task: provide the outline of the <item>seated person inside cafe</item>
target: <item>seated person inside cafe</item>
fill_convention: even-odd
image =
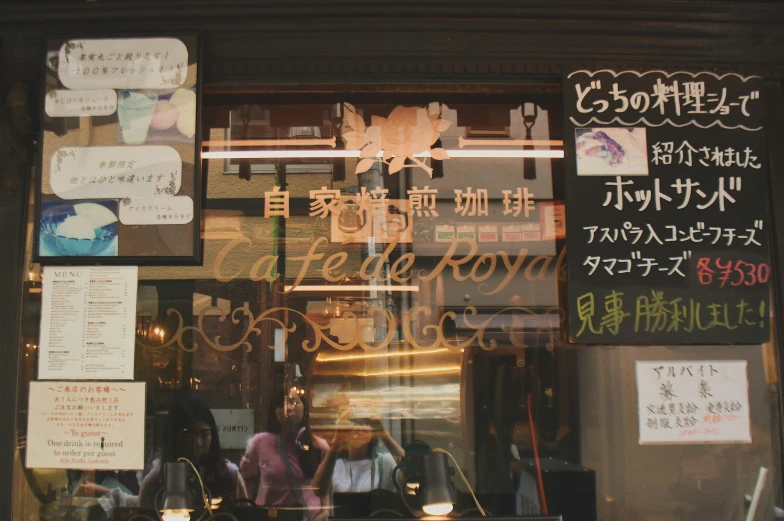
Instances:
[[[208,407],[197,399],[188,399],[172,408],[168,415],[169,433],[160,449],[160,458],[143,480],[140,493],[139,503],[142,508],[159,510],[160,506],[158,496],[164,486],[163,468],[165,463],[177,461],[181,458],[189,460],[196,468],[205,486],[209,489],[212,498],[228,502],[247,497],[244,481],[236,465],[222,457],[217,426],[213,415]]]

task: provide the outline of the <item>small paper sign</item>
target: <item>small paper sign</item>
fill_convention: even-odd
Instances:
[[[58,72],[61,82],[69,89],[111,88],[116,89],[154,89],[175,88],[181,86],[186,79],[188,64],[188,52],[184,43],[177,38],[126,38],[124,39],[96,39],[68,40],[60,47]]]
[[[45,98],[45,110],[47,115],[51,117],[107,116],[115,113],[117,109],[117,92],[112,89],[78,90],[57,89],[49,92]]]
[[[54,193],[63,199],[69,200],[80,199],[127,198],[177,194],[181,186],[182,170],[182,161],[176,150],[169,146],[107,146],[103,147],[64,147],[55,152],[51,160],[51,183]]]
[[[144,450],[145,382],[64,382],[30,382],[30,392],[27,437],[26,468],[100,469],[115,470],[139,470],[144,468]]]
[[[751,439],[746,361],[637,361],[636,366],[638,394],[640,444],[738,443],[750,443]]]
[[[193,200],[188,196],[180,196],[170,197],[159,197],[135,199],[126,199],[121,202],[119,209],[119,219],[122,224],[131,225],[176,224],[186,224],[192,221],[194,213]]]
[[[254,437],[254,411],[251,409],[211,409],[216,422],[220,441],[221,448],[226,449],[245,449],[250,438]]]

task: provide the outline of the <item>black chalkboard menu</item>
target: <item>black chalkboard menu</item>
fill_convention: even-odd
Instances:
[[[767,218],[767,171],[764,132],[763,81],[759,78],[727,74],[650,71],[571,71],[565,77],[567,241],[569,265],[569,337],[572,342],[591,344],[670,344],[761,343],[769,340],[771,266],[769,259],[769,222]]]

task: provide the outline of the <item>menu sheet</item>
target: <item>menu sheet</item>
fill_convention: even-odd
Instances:
[[[91,379],[114,380],[133,379],[138,268],[134,266],[126,267],[95,267],[84,266],[80,267],[44,267],[42,314],[40,338],[39,379]]]

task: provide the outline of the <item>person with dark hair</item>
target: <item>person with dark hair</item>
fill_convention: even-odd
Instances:
[[[260,506],[289,506],[302,508],[304,512],[303,519],[307,521],[320,521],[328,515],[328,501],[316,494],[312,480],[328,448],[326,441],[312,434],[309,421],[308,400],[305,387],[295,382],[286,392],[273,397],[273,405],[276,409],[282,428],[280,434],[268,432],[259,433],[251,439],[240,465],[243,476],[247,478],[259,476],[259,487],[255,503]]]
[[[155,499],[158,493],[163,487],[163,475],[162,468],[165,463],[176,461],[180,458],[187,458],[198,470],[204,484],[209,490],[212,497],[230,501],[247,497],[244,482],[237,466],[222,457],[216,421],[209,408],[197,399],[189,399],[183,403],[175,405],[169,413],[168,420],[169,431],[160,450],[160,460],[153,467],[142,483],[139,502],[143,508],[156,508]]]
[[[380,489],[396,491],[394,469],[398,466],[395,457],[405,457],[405,451],[384,428],[382,422],[377,419],[356,419],[337,427],[333,441],[325,457],[314,478],[314,485],[320,493],[332,492],[343,493],[347,492],[362,493]]]

